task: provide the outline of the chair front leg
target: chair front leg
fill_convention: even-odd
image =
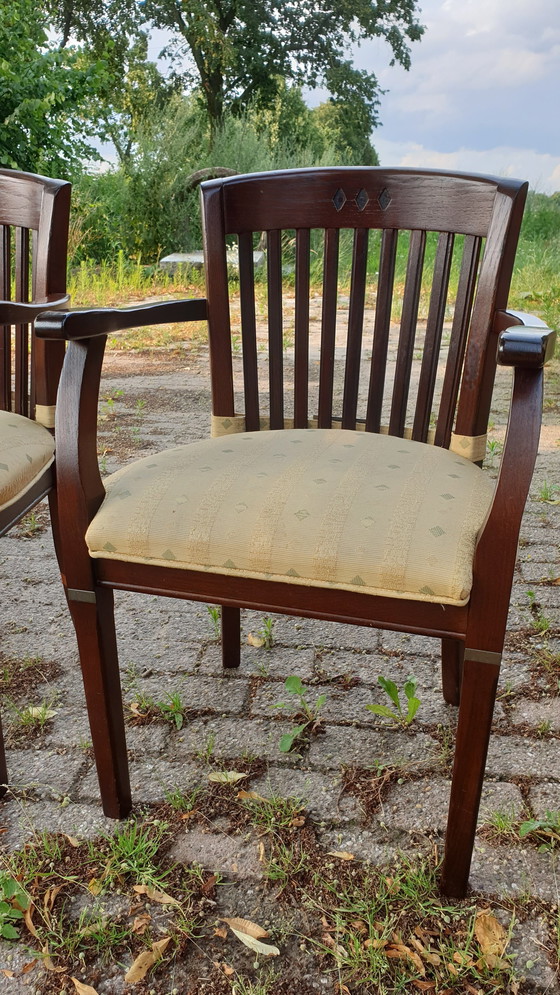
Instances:
[[[92,740],[104,813],[111,818],[123,818],[131,811],[131,797],[122,702],[114,621],[113,594],[111,590],[97,587],[94,591],[68,591],[68,601],[77,637],[82,672]]]
[[[222,662],[224,668],[236,668],[240,666],[240,608],[229,606],[222,606],[221,611]]]
[[[460,704],[464,651],[464,643],[459,640],[448,638],[441,639],[442,647],[442,688],[444,700],[449,704],[456,706]]]
[[[467,889],[475,835],[499,672],[500,654],[481,651],[470,651],[477,659],[470,658],[468,648],[465,654],[451,793],[445,844],[445,854],[440,884],[441,890],[445,895],[458,898],[464,897]]]

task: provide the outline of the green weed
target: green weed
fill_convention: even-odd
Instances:
[[[179,694],[177,692],[166,694],[167,701],[156,702],[156,707],[159,709],[165,720],[174,725],[177,730],[183,729],[185,708],[182,702]]]
[[[29,907],[30,899],[17,880],[8,874],[0,872],[0,936],[7,940],[14,940],[19,938],[19,931],[15,924],[20,922],[23,918],[24,911]]]
[[[407,704],[405,712],[401,704],[398,686],[392,681],[379,674],[378,681],[394,705],[396,710],[383,705],[372,704],[365,707],[374,714],[393,719],[392,720],[398,724],[406,726],[412,722],[422,702],[415,696],[417,682],[415,678],[409,677],[403,685],[403,689]]]
[[[298,710],[294,717],[304,720],[280,738],[279,747],[282,752],[290,752],[296,744],[303,745],[313,733],[317,732],[321,725],[320,712],[328,697],[324,694],[320,694],[313,705],[308,702],[307,697],[309,689],[305,687],[298,676],[292,675],[285,680],[284,689],[296,697],[298,704]],[[288,707],[286,702],[279,702],[274,705],[275,709]]]

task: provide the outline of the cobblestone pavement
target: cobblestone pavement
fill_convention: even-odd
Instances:
[[[163,800],[169,791],[191,789],[207,779],[206,750],[223,759],[248,755],[265,758],[267,771],[250,784],[260,794],[300,795],[318,825],[325,848],[349,851],[377,863],[397,852],[429,851],[444,832],[449,785],[446,751],[457,710],[444,704],[440,689],[438,643],[427,638],[286,617],[274,618],[272,649],[249,645],[247,637],[261,628],[264,620],[247,611],[243,616],[242,661],[239,671],[223,674],[212,619],[203,605],[122,593],[116,596],[118,634],[126,701],[178,692],[190,713],[180,732],[166,724],[128,728],[134,805]],[[486,822],[497,812],[542,817],[548,810],[560,810],[560,696],[552,660],[560,651],[560,559],[558,543],[560,476],[557,374],[550,378],[538,464],[523,524],[508,636],[482,802],[481,821]],[[113,827],[101,813],[73,632],[62,595],[48,530],[27,537],[13,534],[0,542],[0,563],[3,593],[2,654],[13,659],[40,656],[61,666],[61,675],[36,687],[34,701],[56,694],[56,714],[40,738],[11,747],[7,753],[13,792],[0,806],[3,846],[18,848],[38,829],[91,835]],[[134,456],[206,435],[210,406],[206,351],[157,362],[113,354],[104,379],[100,449],[103,467],[115,469],[128,445]],[[524,843],[490,842],[484,832],[476,841],[470,884],[482,896],[523,896],[558,905],[559,877],[555,856]],[[176,842],[177,859],[195,860],[243,885],[237,914],[250,917],[261,872],[256,842],[224,836],[217,824],[204,833],[185,824]],[[290,725],[272,706],[283,698],[283,681],[294,673],[326,695],[324,735],[317,736],[302,758],[278,751],[278,738]],[[514,931],[512,942],[522,973],[538,992],[560,992],[549,957],[543,920],[537,912]],[[342,765],[369,768],[376,763],[414,768],[414,779],[391,784],[375,817],[365,818],[358,798],[341,790]],[[421,706],[411,730],[396,730],[364,708],[367,703],[382,701],[378,673],[400,682],[410,673],[416,675]],[[509,389],[504,376],[497,393],[493,441],[503,439],[503,398]],[[0,979],[0,991],[32,991],[23,981]],[[0,945],[0,962],[16,964],[5,943]],[[98,991],[121,992],[116,981]],[[316,979],[317,990],[326,991],[324,979]]]

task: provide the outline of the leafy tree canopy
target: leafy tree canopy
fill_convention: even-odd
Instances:
[[[179,70],[184,83],[200,90],[210,122],[216,127],[227,109],[242,110],[257,99],[265,107],[275,98],[279,78],[301,85],[326,87],[333,100],[361,113],[368,134],[377,119],[378,80],[373,72],[356,70],[348,56],[351,45],[376,37],[386,38],[392,52],[392,61],[410,67],[409,43],[420,39],[424,29],[417,19],[417,0],[281,0],[107,0],[44,0],[62,35],[63,42],[75,36],[97,53],[105,51],[110,43],[115,70],[123,62],[129,38],[147,25],[171,31],[173,38],[167,52]]]
[[[46,20],[34,0],[0,0],[0,166],[64,176],[70,174],[84,159],[93,159],[97,154],[82,136],[83,121],[80,110],[86,97],[95,90],[105,78],[105,66],[100,62],[85,58],[73,49],[62,52],[49,43]]]

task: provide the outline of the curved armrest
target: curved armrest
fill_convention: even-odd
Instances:
[[[67,305],[70,299],[68,294],[60,296],[51,295],[42,302],[31,302],[27,303],[7,301],[0,301],[0,324],[30,324],[41,314],[48,310],[63,307]]]
[[[515,326],[507,329],[499,334],[497,360],[499,365],[525,368],[540,369],[553,357],[556,343],[556,333],[543,325],[530,327],[524,326]]]
[[[111,308],[57,312],[45,311],[37,321],[35,327],[36,335],[41,338],[59,339],[68,341],[91,338],[139,326],[188,321],[204,321],[207,316],[207,301],[202,299],[175,300],[120,309]]]

